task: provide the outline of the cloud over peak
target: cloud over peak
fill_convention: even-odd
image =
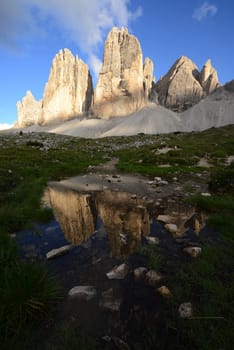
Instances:
[[[200,22],[208,17],[212,17],[217,13],[218,9],[216,5],[209,3],[206,0],[200,7],[194,10],[193,15],[192,17],[196,20]]]
[[[99,45],[102,44],[107,32],[114,26],[129,26],[131,22],[135,20],[142,15],[142,10],[140,6],[134,10],[131,9],[132,0],[41,0],[9,0],[0,2],[0,45],[7,47],[16,46],[19,39],[27,39],[27,33],[43,33],[47,31],[46,23],[50,22],[56,27],[56,31],[62,36],[65,36],[71,41],[88,56],[89,63],[96,73],[101,60],[97,56]]]

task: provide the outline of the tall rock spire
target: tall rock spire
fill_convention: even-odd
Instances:
[[[204,65],[200,74],[200,82],[204,90],[207,95],[217,89],[217,87],[221,86],[221,84],[219,83],[217,71],[215,69],[212,65],[210,59],[208,59],[206,63]]]
[[[43,98],[42,122],[45,123],[57,118],[62,119],[66,119],[83,114],[89,110],[91,106],[93,90],[92,81],[88,67],[85,63],[76,56],[75,58],[69,49],[63,49],[65,50],[60,50],[53,60],[51,69],[49,79],[45,87]]]
[[[94,113],[101,117],[125,116],[142,108],[146,103],[144,84],[144,77],[141,45],[134,35],[129,34],[126,28],[121,29],[114,27],[108,35],[105,43],[103,63],[95,91],[94,96]],[[147,90],[150,83],[147,82]]]

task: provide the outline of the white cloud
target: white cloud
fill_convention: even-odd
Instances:
[[[99,45],[102,44],[107,33],[112,26],[129,26],[131,22],[135,20],[142,15],[142,10],[139,6],[134,12],[129,8],[133,0],[37,0],[8,0],[6,1],[0,1],[0,44],[7,46],[14,45],[18,39],[26,37],[27,33],[37,33],[42,32],[47,28],[43,24],[49,21],[54,24],[59,32],[74,42],[82,51],[88,55],[90,63],[94,71],[97,71],[98,60],[96,56]]]
[[[216,5],[212,4],[211,4],[206,1],[206,2],[203,3],[199,8],[195,9],[193,14],[193,18],[198,21],[202,21],[203,20],[209,16],[213,16],[217,13],[218,9]]]
[[[14,124],[0,123],[0,124],[0,130],[3,130],[8,129],[14,126],[12,125]]]
[[[102,65],[102,61],[96,56],[97,55],[91,54],[89,58],[89,63],[93,70],[96,76],[98,76],[99,73]]]

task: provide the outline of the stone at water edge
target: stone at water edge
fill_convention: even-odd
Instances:
[[[150,286],[154,287],[162,278],[162,276],[158,274],[155,270],[149,270],[146,274],[145,280],[146,284],[148,284]]]
[[[185,247],[183,250],[183,252],[187,253],[189,255],[194,258],[199,256],[201,254],[202,250],[202,248],[200,247],[188,246],[190,247]]]
[[[46,253],[46,257],[48,260],[59,256],[67,254],[73,247],[73,245],[67,245],[63,246],[59,248],[53,249],[50,251]]]
[[[175,222],[175,218],[173,216],[167,215],[158,215],[157,218],[157,220],[162,222],[166,224],[174,223]]]
[[[170,233],[175,234],[178,232],[178,228],[176,224],[169,223],[165,225],[165,227]]]
[[[128,273],[129,272],[129,268],[127,264],[124,263],[120,265],[115,267],[110,271],[107,274],[106,272],[106,276],[109,278],[107,279],[124,279]]]
[[[146,236],[148,237],[145,237],[146,240],[149,245],[155,245],[159,244],[159,239],[156,237]]]
[[[179,307],[178,311],[181,318],[188,318],[192,317],[193,312],[192,311],[192,303],[188,302],[184,302],[186,303],[182,303]]]
[[[169,287],[167,287],[163,285],[164,286],[159,287],[157,290],[163,297],[167,299],[167,298],[171,298],[172,297],[172,293],[171,292],[168,288]]]
[[[133,272],[135,280],[137,281],[144,280],[146,275],[147,269],[146,267],[139,267],[135,269],[134,270]]]
[[[74,298],[87,301],[93,299],[96,295],[97,293],[95,287],[91,286],[76,286],[69,290],[68,294],[69,298]]]

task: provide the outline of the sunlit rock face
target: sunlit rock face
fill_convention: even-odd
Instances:
[[[54,187],[49,187],[47,191],[47,200],[54,211],[56,219],[59,222],[66,239],[70,242],[74,244],[79,245],[93,234],[95,230],[97,222],[97,215],[96,211],[95,204],[92,198],[89,194],[80,194],[76,192],[68,190],[64,191],[63,189]]]
[[[41,119],[42,107],[42,100],[38,101],[36,100],[31,92],[32,91],[27,91],[26,95],[23,97],[22,102],[20,101],[17,102],[18,118],[16,127],[24,127],[36,124],[38,124]]]
[[[105,43],[103,63],[95,91],[94,96],[94,112],[97,116],[107,118],[115,116],[125,116],[142,108],[147,102],[147,95],[149,87],[151,84],[150,80],[153,74],[148,72],[152,66],[146,62],[148,77],[144,76],[141,45],[135,36],[128,33],[126,28],[121,29],[114,27],[108,35]],[[146,89],[144,89],[144,81],[145,85]]]
[[[92,79],[87,65],[80,59],[72,54],[70,50],[64,49],[65,50],[60,50],[53,60],[48,81],[46,84],[42,100],[36,101],[30,91],[28,92],[21,102],[17,102],[18,114],[18,119],[17,126],[22,127],[31,125],[44,124],[58,120],[62,121],[74,117],[86,114],[90,111],[93,99],[93,88]]]
[[[209,58],[203,67],[202,70],[200,74],[200,82],[203,88],[203,89],[207,95],[209,94],[222,85],[219,83],[217,71],[215,69],[212,65],[210,60]]]
[[[63,120],[66,119],[83,114],[89,111],[92,102],[93,90],[92,81],[88,67],[83,61],[76,56],[75,58],[69,49],[63,49],[65,50],[60,50],[53,60],[49,78],[44,90],[43,101],[42,122],[45,123],[58,118]]]
[[[149,214],[143,200],[134,198],[129,193],[108,191],[102,192],[96,192],[91,195],[77,192],[65,189],[59,186],[50,186],[46,193],[46,203],[52,207],[58,222],[59,222],[66,239],[73,244],[78,245],[87,240],[96,230],[98,216],[100,217],[107,235],[112,255],[116,257],[123,257],[135,251],[141,240],[142,235],[147,236],[150,232],[150,221]]]
[[[196,65],[187,56],[182,56],[175,62],[166,75],[157,82],[155,86],[155,90],[158,94],[159,103],[174,111],[180,112],[185,110],[197,103],[204,97],[212,92],[220,86],[216,70],[212,67],[210,60],[207,61],[200,73]]]

